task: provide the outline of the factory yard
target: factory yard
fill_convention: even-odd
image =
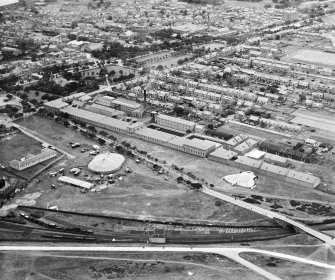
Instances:
[[[298,217],[306,217],[306,212],[293,210],[289,203],[290,199],[312,200],[323,203],[332,203],[332,198],[322,192],[308,188],[296,186],[259,175],[255,189],[251,190],[230,185],[223,180],[222,176],[239,173],[241,169],[221,164],[156,145],[142,140],[112,133],[117,138],[128,142],[139,150],[147,151],[154,158],[159,159],[170,174],[159,174],[144,164],[139,164],[132,160],[128,159],[121,170],[116,173],[124,175],[122,181],[115,179],[111,185],[106,176],[89,192],[85,194],[81,193],[80,189],[57,181],[58,176],[50,177],[50,173],[65,169],[65,175],[71,177],[69,170],[75,167],[79,167],[81,171],[77,179],[86,181],[87,176],[97,176],[88,170],[87,165],[94,157],[87,152],[81,153],[82,148],[92,149],[95,142],[72,130],[56,123],[52,120],[35,116],[26,121],[21,121],[19,124],[33,130],[46,141],[71,154],[74,158],[62,159],[44,173],[35,178],[25,190],[12,201],[19,198],[22,203],[28,195],[27,204],[41,207],[56,206],[61,210],[109,215],[124,215],[139,217],[176,218],[180,219],[221,221],[227,223],[242,223],[246,221],[257,221],[263,218],[225,202],[216,207],[215,200],[201,193],[190,190],[184,185],[175,183],[176,175],[172,172],[171,163],[183,169],[184,174],[190,172],[200,179],[214,185],[215,190],[232,195],[242,195],[246,198],[254,193],[264,196],[263,207],[268,208],[275,202],[270,200],[275,196],[282,197],[280,212],[289,213]],[[82,147],[74,149],[68,146],[68,142],[80,142]],[[128,167],[133,171],[130,175],[124,171]],[[102,147],[100,152],[109,151],[109,147]],[[170,177],[170,182],[164,179],[166,175]],[[40,194],[31,199],[29,195]],[[52,184],[57,185],[56,189],[51,188]],[[264,200],[269,196],[269,204]]]

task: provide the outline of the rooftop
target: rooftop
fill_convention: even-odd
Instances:
[[[66,183],[80,187],[87,189],[89,189],[93,187],[93,184],[80,180],[66,176],[62,176],[58,178],[58,181]]]
[[[233,151],[223,149],[222,147],[219,148],[214,151],[215,152],[210,153],[210,156],[214,156],[220,158],[222,158],[228,160],[232,158],[237,155],[237,153]]]
[[[195,126],[196,124],[196,123],[186,120],[179,118],[174,117],[162,114],[158,114],[157,117],[158,118],[169,121],[178,123],[183,124],[187,126]]]

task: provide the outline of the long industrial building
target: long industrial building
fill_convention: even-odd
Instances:
[[[14,160],[10,161],[9,165],[13,168],[20,171],[30,167],[54,157],[57,156],[57,152],[53,150],[48,148],[41,149],[41,153],[36,155],[28,154],[23,158],[20,160]]]

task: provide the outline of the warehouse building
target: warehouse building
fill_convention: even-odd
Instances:
[[[61,109],[66,107],[70,105],[69,104],[65,102],[64,102],[62,98],[60,98],[48,102],[43,105],[43,107],[50,112],[55,113],[59,112],[60,110]]]
[[[159,131],[154,129],[146,128],[143,128],[136,130],[134,133],[137,137],[149,142],[164,146],[169,146],[168,142],[172,139],[176,137],[177,136],[161,131]]]
[[[28,154],[23,158],[20,160],[11,160],[9,164],[12,168],[20,171],[30,167],[47,160],[57,156],[57,152],[54,150],[47,148],[41,149],[41,153],[36,155]]]
[[[267,163],[265,162],[261,165],[258,173],[266,176],[275,178],[276,179],[285,180],[286,175],[287,177],[288,170],[289,169],[285,168]]]
[[[61,182],[77,187],[83,188],[84,189],[88,189],[88,190],[92,188],[94,186],[91,183],[80,180],[66,176],[62,176],[58,178],[58,181]]]
[[[275,164],[282,167],[285,167],[289,165],[289,163],[288,159],[277,155],[271,154],[266,153],[264,157],[264,162]]]
[[[209,154],[208,159],[213,161],[225,164],[229,164],[228,162],[237,156],[237,153],[233,151],[229,150],[225,150],[225,149],[221,147]]]
[[[319,178],[315,176],[300,172],[292,170],[289,170],[285,179],[285,181],[292,183],[297,184],[301,186],[313,188],[317,187],[320,183],[321,182]]]
[[[247,153],[256,147],[257,147],[258,142],[252,139],[247,139],[247,140],[241,143],[235,147],[234,146],[233,151],[237,152],[239,155],[243,155]]]
[[[140,123],[132,124],[116,119],[100,115],[100,114],[69,106],[61,110],[61,112],[69,114],[70,118],[82,121],[89,124],[109,130],[117,132],[126,133],[131,133],[136,129],[141,127],[143,125]]]
[[[194,132],[196,124],[196,123],[179,118],[173,117],[167,115],[161,114],[156,113],[158,112],[152,112],[153,122],[162,127],[169,128],[177,131],[184,132],[184,133],[188,131]]]
[[[108,107],[112,107],[112,101],[116,100],[115,99],[114,97],[106,96],[107,95],[103,95],[97,94],[99,95],[95,96],[94,101],[97,105],[98,104]]]
[[[85,106],[85,109],[89,110],[89,111],[103,115],[108,117],[121,118],[125,115],[125,112],[121,111],[105,106],[95,103],[94,104]]]
[[[262,161],[257,160],[249,158],[245,156],[239,156],[236,160],[230,161],[230,165],[242,169],[246,169],[250,171],[252,171],[256,173],[259,173],[259,170],[262,163]]]
[[[228,149],[228,150],[233,148],[235,147],[244,141],[250,138],[248,136],[243,134],[240,134],[230,139],[224,143],[223,144],[223,148]]]

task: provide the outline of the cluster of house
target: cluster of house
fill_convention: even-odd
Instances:
[[[249,75],[252,79],[263,83],[272,83],[276,82],[289,86],[289,85],[297,87],[309,89],[316,90],[328,93],[335,93],[335,86],[331,84],[327,83],[327,84],[319,82],[320,81],[315,80],[310,82],[311,81],[300,80],[282,76],[258,72],[254,70],[250,69],[242,69],[241,67],[240,72]]]

